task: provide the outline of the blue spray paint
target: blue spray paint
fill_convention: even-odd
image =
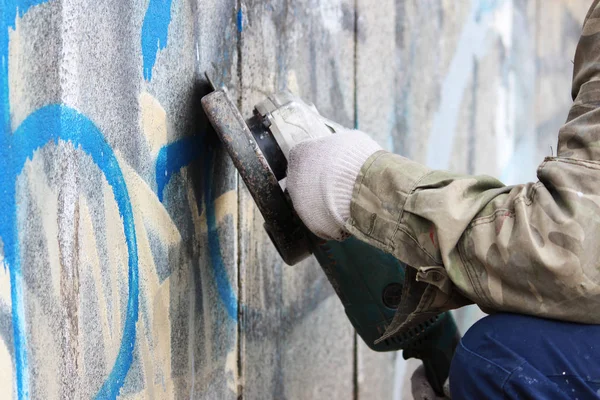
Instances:
[[[213,169],[214,156],[205,154],[204,139],[199,135],[178,140],[161,148],[156,161],[157,196],[163,203],[164,190],[172,175],[195,160],[204,158],[204,197],[208,236],[208,248],[218,293],[230,318],[237,322],[238,302],[236,294],[229,281],[224,261],[220,251],[221,247],[217,227],[216,212],[214,204],[213,183]]]
[[[482,17],[486,14],[494,12],[501,4],[502,2],[498,0],[479,0],[479,2],[477,10],[475,17],[477,22],[479,22]]]
[[[237,28],[240,33],[243,31],[243,12],[241,6],[237,13]]]
[[[112,370],[97,396],[99,398],[115,398],[120,391],[133,360],[133,351],[135,344],[135,328],[138,317],[138,301],[139,291],[137,247],[133,214],[125,181],[115,155],[99,130],[88,118],[67,106],[59,105],[48,105],[29,115],[10,138],[9,145],[0,147],[0,155],[4,161],[5,170],[0,176],[0,203],[6,206],[0,221],[0,235],[4,243],[5,258],[10,270],[12,311],[16,361],[18,398],[28,398],[27,369],[22,291],[22,276],[18,238],[17,219],[16,180],[27,160],[32,158],[35,152],[51,142],[66,141],[89,156],[103,173],[112,190],[122,219],[126,243],[128,250],[128,268],[129,292],[123,334],[118,355]]]
[[[8,75],[8,50],[9,34],[8,29],[11,28],[14,30],[17,16],[21,17],[33,6],[47,2],[49,0],[0,0],[0,113],[1,117],[0,126],[0,136],[8,135],[10,131],[10,113],[9,98]]]
[[[6,210],[0,216],[0,237],[4,243],[5,268],[8,266],[11,284],[11,306],[13,333],[13,339],[16,374],[17,379],[16,388],[18,398],[27,398],[29,394],[28,362],[27,362],[25,329],[24,320],[24,308],[22,302],[22,279],[16,231],[10,229],[16,222],[16,215],[15,182],[10,182],[6,185],[1,184],[10,176],[9,159],[6,155],[12,138],[11,128],[8,75],[9,55],[9,28],[15,29],[17,15],[22,16],[33,6],[43,3],[48,0],[0,0],[0,158],[4,162],[6,171],[0,173],[0,200]]]
[[[203,137],[199,135],[195,135],[181,139],[168,145],[162,147],[159,151],[156,161],[155,168],[155,172],[157,187],[157,195],[160,202],[163,202],[164,191],[165,187],[173,175],[199,157],[202,151],[203,141]]]
[[[144,19],[141,32],[141,44],[143,60],[143,67],[144,79],[151,82],[152,76],[152,72],[156,59],[159,50],[164,49],[167,45],[168,33],[168,29],[171,19],[171,0],[150,0]]]
[[[51,142],[67,141],[90,156],[104,175],[112,189],[122,219],[129,256],[128,265],[129,292],[123,335],[116,361],[107,379],[97,394],[97,398],[114,398],[119,394],[132,363],[139,303],[138,259],[133,214],[125,182],[116,157],[100,132],[87,117],[68,107],[60,105],[45,106],[28,116],[12,135],[11,133],[8,70],[9,28],[15,29],[17,16],[21,17],[33,6],[44,3],[49,0],[0,0],[0,157],[3,161],[3,172],[0,176],[0,202],[5,210],[0,216],[0,237],[3,241],[5,264],[9,269],[11,284],[11,294],[17,395],[20,399],[29,397],[29,383],[23,297],[23,287],[17,221],[16,181],[25,163],[40,148]],[[145,79],[150,80],[158,51],[167,45],[168,28],[171,18],[171,0],[150,0],[143,23],[141,37]],[[176,162],[186,162],[175,157]],[[171,176],[167,172],[166,181]]]
[[[221,248],[217,225],[213,191],[214,163],[214,157],[212,153],[207,157],[205,157],[204,176],[204,185],[205,209],[207,225],[207,231],[209,253],[219,295],[225,307],[230,318],[237,321],[238,313],[238,301],[235,293],[230,283],[220,250]]]
[[[97,394],[97,398],[114,398],[119,394],[132,363],[136,336],[135,328],[139,313],[139,278],[137,248],[133,215],[125,182],[116,157],[99,130],[87,117],[68,107],[61,105],[49,105],[38,110],[27,117],[15,132],[11,135],[8,75],[8,34],[1,34],[0,42],[0,159],[4,160],[5,170],[0,176],[0,203],[4,205],[6,211],[0,217],[0,237],[3,241],[5,262],[10,272],[14,345],[17,382],[17,398],[29,398],[29,379],[28,375],[26,334],[24,320],[23,288],[18,237],[17,216],[16,181],[26,162],[38,150],[51,142],[66,141],[90,156],[104,175],[112,189],[122,219],[128,252],[128,267],[129,291],[123,335],[116,361],[107,379]],[[212,186],[212,157],[207,157],[205,188],[206,215],[208,228],[209,253],[214,271],[218,292],[225,305],[228,315],[237,322],[237,298],[228,278],[220,250]],[[141,36],[142,46],[144,78],[150,82],[158,51],[167,45],[168,28],[171,18],[171,0],[150,0],[143,23]],[[199,157],[202,151],[202,137],[195,136],[178,141],[160,150],[156,163],[157,194],[162,202],[164,189],[173,174]],[[32,6],[43,3],[48,0],[0,0],[0,32],[7,33],[10,26],[14,29],[17,15],[21,16]],[[238,29],[242,29],[243,17],[240,9],[238,13]]]

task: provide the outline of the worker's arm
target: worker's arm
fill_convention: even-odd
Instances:
[[[344,229],[362,239],[393,254],[419,271],[417,277],[431,288],[421,288],[420,311],[443,310],[465,304],[468,299],[489,310],[509,311],[587,323],[600,323],[600,159],[600,6],[596,0],[589,11],[576,52],[572,93],[574,100],[567,122],[560,130],[557,156],[546,158],[537,170],[538,182],[508,187],[488,176],[466,176],[430,169],[416,162],[382,150],[371,153],[362,165],[353,186],[348,217]],[[318,151],[319,142],[305,144],[291,153],[288,176],[292,198],[297,209],[307,190],[294,188],[296,176],[302,173],[301,159],[308,153]],[[341,142],[335,145],[341,153],[358,146]],[[353,163],[346,160],[340,163],[342,170]],[[299,211],[303,220],[310,212]],[[340,208],[330,201],[330,209]]]

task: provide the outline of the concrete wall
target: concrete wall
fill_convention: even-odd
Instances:
[[[261,217],[201,114],[202,72],[213,63],[245,113],[268,92],[286,87],[314,102],[324,115],[369,132],[389,149],[436,167],[463,173],[488,173],[512,183],[535,179],[535,167],[556,143],[556,133],[568,110],[571,60],[582,20],[590,1],[584,0],[151,0],[4,0],[0,10],[0,398],[98,398],[305,399],[407,399],[405,378],[412,367],[397,354],[375,354],[357,339],[320,267],[312,260],[292,268],[283,265],[262,229]],[[479,314],[475,308],[457,312],[464,330]]]

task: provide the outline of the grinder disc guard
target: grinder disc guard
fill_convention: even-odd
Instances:
[[[289,265],[294,265],[311,254],[309,236],[309,232],[298,217],[278,182],[285,175],[286,161],[272,136],[260,123],[256,116],[250,119],[247,124],[237,108],[224,90],[216,90],[202,98],[202,105],[211,123],[253,198],[265,221],[264,227],[285,263]],[[266,158],[261,149],[267,151]],[[257,140],[261,142],[259,147]]]

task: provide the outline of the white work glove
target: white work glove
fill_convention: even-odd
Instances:
[[[378,144],[367,135],[359,131],[346,130],[329,136],[303,141],[292,147],[289,154],[286,187],[290,195],[295,210],[308,229],[321,238],[341,240],[348,236],[343,227],[350,216],[350,206],[355,182],[364,163],[373,154],[382,149]]]

